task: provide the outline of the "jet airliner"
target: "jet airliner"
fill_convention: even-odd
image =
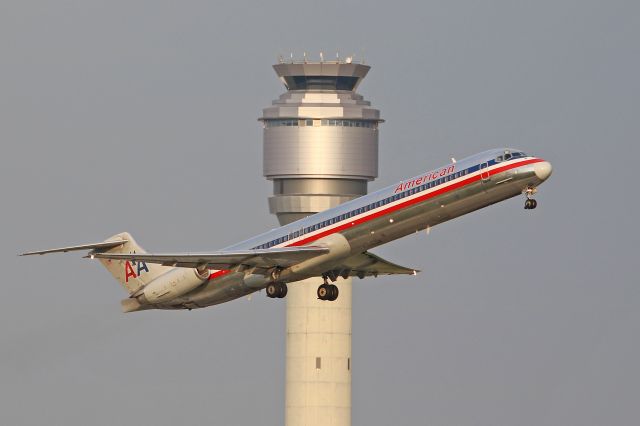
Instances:
[[[417,274],[417,270],[397,265],[372,254],[367,250],[391,241],[521,194],[525,196],[525,209],[535,209],[538,203],[534,198],[538,186],[552,174],[552,167],[549,162],[516,149],[500,148],[477,154],[397,183],[388,187],[262,234],[219,251],[208,253],[181,253],[153,254],[145,252],[127,232],[114,235],[104,242],[22,253],[28,255],[84,250],[88,251],[87,257],[99,260],[123,286],[130,296],[122,301],[123,312],[130,312],[151,309],[195,309],[223,303],[263,289],[270,298],[284,298],[287,293],[287,283],[320,276],[323,281],[317,289],[317,297],[324,301],[335,301],[339,294],[338,287],[333,283],[339,278],[403,274]]]

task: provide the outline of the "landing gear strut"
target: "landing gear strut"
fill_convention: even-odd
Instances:
[[[323,277],[324,283],[318,287],[317,293],[318,299],[326,301],[335,301],[338,297],[339,293],[338,286],[328,283],[327,277]]]
[[[266,293],[268,297],[273,298],[284,298],[287,294],[288,291],[286,283],[271,282],[273,283],[268,284],[266,288]]]
[[[537,206],[537,202],[534,198],[533,200],[533,195],[537,192],[537,188],[533,187],[529,187],[524,190],[523,192],[525,193],[527,199],[526,199],[524,208],[527,209],[535,209]]]

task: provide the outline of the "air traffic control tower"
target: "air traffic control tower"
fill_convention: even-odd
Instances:
[[[269,210],[278,216],[279,224],[285,224],[366,194],[368,182],[378,176],[378,126],[382,122],[379,111],[355,91],[371,67],[346,60],[311,62],[280,62],[272,67],[288,90],[263,111],[264,176],[273,182],[273,196],[269,198]],[[285,424],[289,426],[346,426],[351,424],[351,379],[352,287],[351,278],[336,280],[340,296],[334,301],[319,301],[316,292],[323,279],[319,277],[288,285],[286,324],[286,369]]]

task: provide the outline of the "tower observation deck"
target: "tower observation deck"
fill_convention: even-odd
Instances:
[[[261,118],[264,128],[264,176],[274,182],[274,196],[269,199],[270,211],[276,214],[282,225],[349,200],[366,193],[368,181],[375,179],[378,173],[378,125],[382,122],[379,111],[355,91],[371,67],[361,64],[336,61],[311,63],[282,63],[274,65],[275,72],[288,90],[264,110]]]
[[[371,67],[353,62],[349,58],[345,61],[288,63],[281,62],[273,66],[287,90],[268,107],[263,109],[263,162],[264,176],[273,182],[273,195],[269,199],[269,212],[276,214],[280,223],[285,224],[367,194],[367,182],[378,176],[378,128],[381,121],[380,112],[355,91]],[[351,425],[351,317],[352,295],[351,279],[338,278],[334,283],[340,291],[336,301],[319,301],[315,292],[323,280],[318,278],[288,284],[287,307],[285,425],[318,425],[347,426]]]

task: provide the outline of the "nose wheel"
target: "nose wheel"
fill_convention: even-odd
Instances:
[[[318,287],[317,293],[318,299],[326,301],[335,301],[338,297],[339,293],[338,286],[331,284],[330,285],[325,277],[324,279],[324,283]]]
[[[287,295],[288,289],[285,283],[269,283],[266,288],[266,293],[268,297],[273,298],[283,298]]]
[[[525,202],[524,209],[535,209],[537,206],[537,202],[534,198],[533,200],[533,195],[537,192],[537,188],[533,187],[527,187],[524,192],[526,196],[526,200]]]

